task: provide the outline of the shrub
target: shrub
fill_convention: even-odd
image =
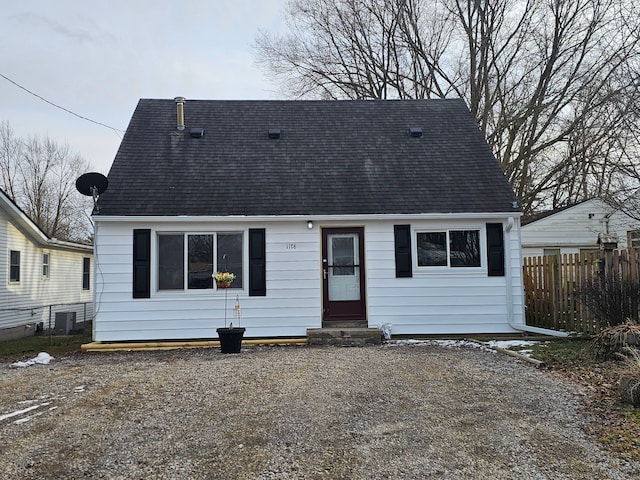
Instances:
[[[602,360],[609,360],[619,358],[621,354],[628,351],[629,347],[635,347],[640,345],[640,325],[629,319],[626,323],[606,328],[596,335],[592,343],[592,349],[597,359]]]
[[[629,367],[630,370],[628,375],[623,375],[620,379],[618,390],[622,400],[626,403],[639,407],[640,407],[640,351],[635,347],[627,347],[625,350],[626,354],[619,354],[625,361]]]
[[[598,324],[598,329],[625,324],[629,319],[638,322],[638,307],[640,296],[640,282],[625,279],[615,274],[609,274],[595,277],[586,281],[578,288],[577,293],[580,300],[590,311]]]

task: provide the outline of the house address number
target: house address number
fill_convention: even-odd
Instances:
[[[295,250],[296,248],[296,243],[287,243],[286,245],[286,249],[289,250]]]

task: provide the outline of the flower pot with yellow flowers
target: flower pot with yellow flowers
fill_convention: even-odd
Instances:
[[[235,328],[231,322],[227,328],[226,314],[227,310],[227,290],[231,285],[235,278],[235,274],[226,271],[213,274],[213,277],[216,283],[217,289],[223,289],[225,293],[224,318],[225,322],[225,326],[217,329],[222,354],[223,353],[240,353],[245,328],[238,326]],[[237,314],[236,316],[239,322],[239,303],[237,302],[236,310]]]

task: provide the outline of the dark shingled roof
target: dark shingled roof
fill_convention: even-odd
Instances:
[[[99,198],[100,216],[123,215],[313,215],[513,212],[514,194],[471,114],[462,100],[277,101],[229,101],[187,100],[185,104],[185,130],[177,131],[175,100],[142,99],[137,106],[109,174],[109,189]],[[204,137],[191,138],[190,128],[204,128]],[[409,133],[411,127],[422,127],[422,137],[414,138]],[[281,129],[280,139],[269,139],[269,129]]]

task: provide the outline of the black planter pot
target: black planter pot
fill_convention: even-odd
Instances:
[[[222,327],[217,329],[219,339],[222,353],[240,353],[241,349],[242,340],[245,330],[243,327]]]

